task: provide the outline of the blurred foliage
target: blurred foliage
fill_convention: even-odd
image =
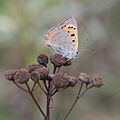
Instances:
[[[79,37],[79,49],[81,53],[73,62],[72,66],[61,70],[61,72],[65,72],[74,75],[78,76],[80,72],[87,72],[91,74],[101,74],[105,80],[105,84],[103,88],[96,90],[90,91],[88,95],[84,96],[81,100],[80,104],[78,104],[70,116],[68,120],[102,120],[120,120],[120,113],[119,115],[120,108],[120,103],[119,105],[120,97],[119,88],[120,78],[120,33],[119,35],[120,27],[120,1],[118,0],[0,0],[0,65],[0,120],[16,120],[14,119],[22,120],[26,119],[32,120],[34,119],[39,120],[40,116],[36,109],[29,103],[33,102],[28,98],[29,96],[24,95],[13,85],[4,79],[4,71],[8,69],[21,68],[28,64],[36,62],[36,56],[41,53],[45,53],[52,54],[53,52],[43,44],[45,43],[44,35],[50,28],[56,25],[65,17],[70,15],[75,16],[78,23]],[[69,89],[60,94],[56,96],[53,111],[54,112],[53,116],[54,120],[59,120],[63,117],[69,106],[73,100],[76,89]],[[40,102],[44,107],[44,98],[40,96]],[[16,101],[20,99],[24,100],[21,103]],[[28,105],[24,104],[27,98]],[[23,104],[24,108],[18,108]],[[17,107],[13,108],[15,103]],[[27,110],[31,108],[32,111]],[[92,48],[95,51],[91,51]]]

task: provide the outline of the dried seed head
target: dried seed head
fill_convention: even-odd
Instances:
[[[77,80],[76,77],[71,76],[67,76],[69,80],[69,86],[73,87],[77,84]]]
[[[15,81],[20,84],[22,84],[26,83],[29,79],[29,71],[25,69],[19,69],[16,73],[14,77]]]
[[[53,79],[54,85],[58,88],[65,88],[69,86],[69,82],[68,77],[67,77],[64,75],[60,73],[57,73],[57,75],[56,73],[54,77],[53,75]]]
[[[92,80],[92,84],[96,87],[102,87],[104,84],[104,82],[101,76],[97,75],[95,75]]]
[[[18,70],[9,70],[5,72],[5,78],[10,81],[14,81],[14,76],[17,71]]]
[[[48,79],[49,71],[47,68],[40,68],[36,70],[31,73],[31,79],[34,81],[44,80]]]
[[[45,54],[40,54],[37,58],[37,62],[42,65],[47,66],[48,62],[48,56]]]
[[[29,65],[27,69],[28,69],[29,73],[30,73],[40,68],[43,68],[45,66],[38,64],[33,64]]]
[[[71,87],[75,86],[77,82],[76,83],[76,78],[74,77],[69,76],[66,74],[62,75],[64,74],[58,73],[53,76],[53,81],[54,85],[58,88],[64,88]]]
[[[55,55],[51,55],[50,58],[51,63],[56,67],[61,67],[62,65],[66,65],[67,67],[67,62],[66,64],[67,58],[63,57],[62,55],[56,54]]]
[[[66,60],[66,62],[62,65],[64,66],[68,66],[72,64],[71,61],[72,60]]]
[[[79,80],[87,84],[91,83],[90,78],[90,76],[86,73],[80,73]]]

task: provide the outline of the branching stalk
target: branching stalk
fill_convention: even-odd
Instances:
[[[46,120],[46,117],[43,111],[37,101],[30,89],[30,88],[27,82],[26,81],[26,85],[28,89],[29,93],[33,100],[36,105],[40,111],[41,113],[44,117]]]

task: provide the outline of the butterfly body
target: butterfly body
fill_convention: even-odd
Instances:
[[[67,17],[66,19],[62,21],[59,25],[52,28],[51,28],[45,36],[46,40],[47,40],[46,45],[53,49],[56,53],[63,55],[63,57],[69,58],[70,59],[75,58],[75,57],[78,53],[78,39],[77,26],[76,21],[74,17]]]

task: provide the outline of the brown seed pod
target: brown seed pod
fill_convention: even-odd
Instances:
[[[87,84],[91,83],[90,79],[90,75],[89,75],[86,73],[80,73],[79,80]]]
[[[31,73],[36,70],[40,68],[44,68],[44,66],[39,64],[32,64],[27,67],[27,68],[29,72],[30,73]]]
[[[45,66],[46,67],[49,61],[48,60],[48,56],[45,54],[40,54],[37,58],[37,62],[40,64]]]
[[[51,63],[56,67],[60,67],[64,65],[64,66],[68,66],[70,63],[71,62],[68,63],[67,59],[68,61],[68,59],[64,57],[63,56],[58,54],[53,54],[55,55],[51,55],[50,58]]]
[[[9,70],[5,72],[5,78],[10,81],[14,81],[14,76],[17,71],[18,70]]]
[[[15,81],[16,82],[20,84],[22,84],[26,83],[29,79],[29,71],[25,69],[19,69],[16,73],[14,77]]]
[[[49,71],[47,68],[42,68],[38,69],[32,72],[31,75],[31,79],[34,81],[44,80],[48,79]]]
[[[92,80],[92,84],[96,87],[102,87],[104,84],[104,82],[101,76],[97,75],[95,75]]]

